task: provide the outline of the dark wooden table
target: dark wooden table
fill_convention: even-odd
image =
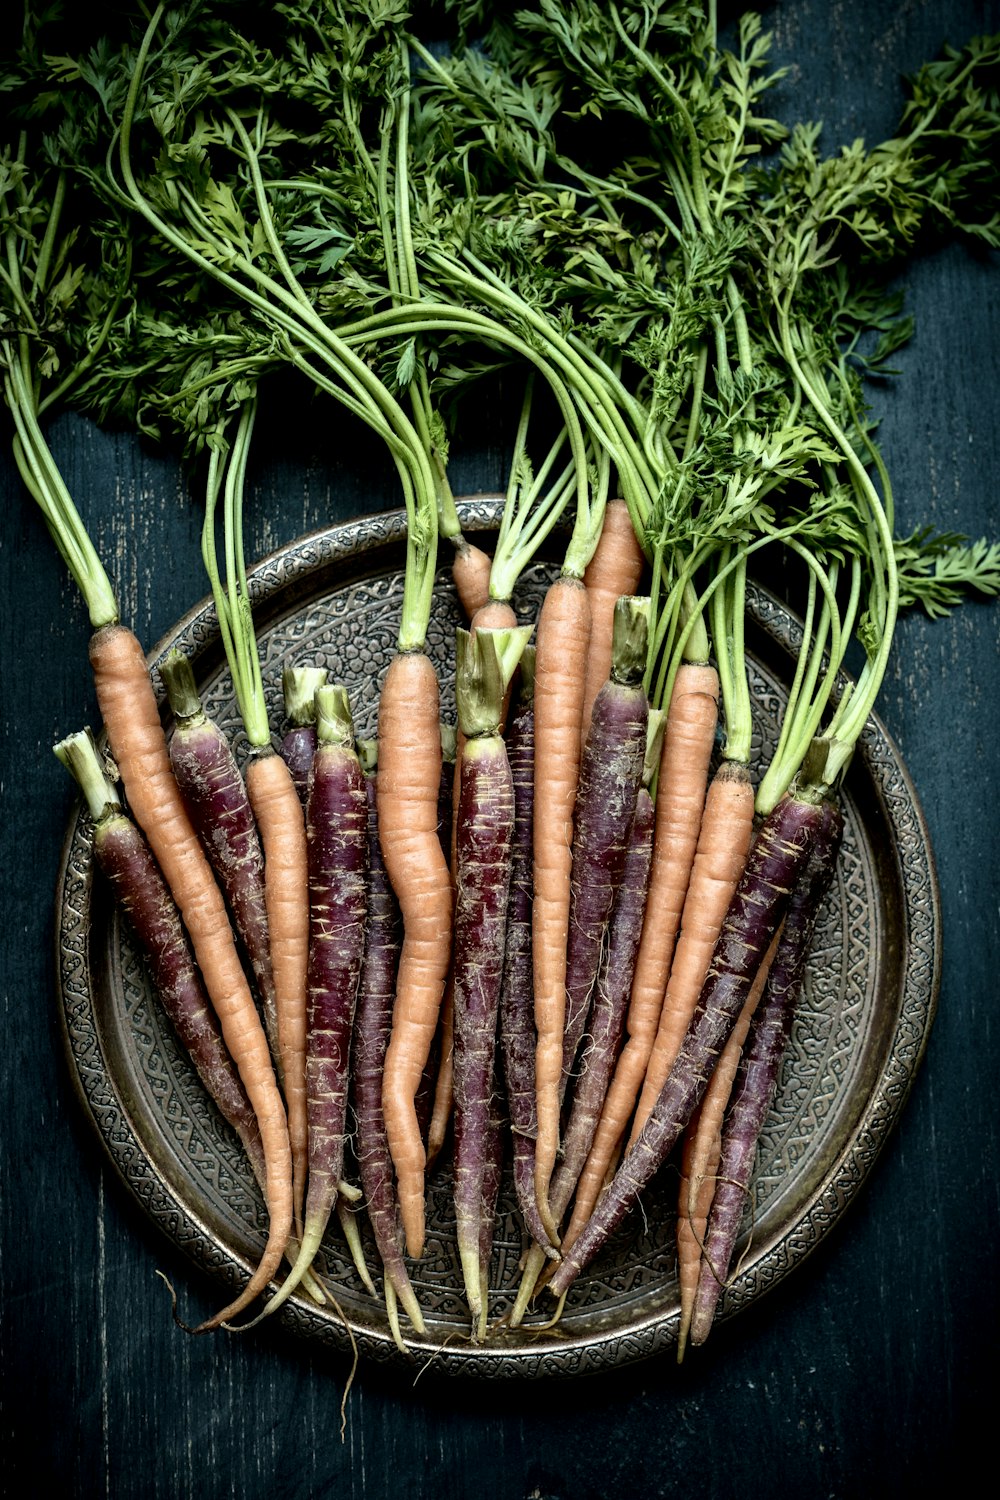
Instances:
[[[308,1496],[587,1500],[620,1494],[832,1497],[918,1495],[987,1445],[995,1378],[998,1125],[994,1095],[1000,1040],[996,1009],[1000,878],[993,779],[1000,771],[996,711],[1000,607],[977,603],[932,626],[919,617],[904,622],[879,706],[921,794],[938,861],[945,937],[940,1007],[925,1061],[898,1129],[852,1208],[812,1257],[760,1304],[724,1326],[679,1370],[669,1357],[575,1384],[483,1386],[359,1370],[340,1437],[339,1407],[349,1364],[267,1327],[244,1339],[184,1337],[172,1324],[155,1268],[165,1271],[192,1307],[215,1308],[219,1292],[149,1225],[112,1173],[76,1102],[62,1050],[55,999],[53,888],[73,791],[49,747],[96,713],[85,665],[87,625],[73,589],[8,460],[2,464],[3,833],[9,878],[4,905],[4,1046],[0,1186],[1,1492],[32,1494],[50,1479],[59,1495],[159,1500]],[[955,246],[922,255],[905,276],[919,333],[899,358],[900,378],[876,393],[902,529],[915,522],[1000,536],[1000,278],[995,255]],[[785,0],[767,10],[779,60],[796,64],[781,93],[785,118],[823,118],[830,147],[859,134],[872,141],[892,132],[901,96],[899,77],[951,40],[1000,27],[996,4],[872,1],[864,6]],[[62,417],[50,437],[139,637],[151,644],[205,592],[198,548],[199,506],[175,458]],[[257,555],[310,528],[398,503],[386,464],[371,441],[289,404],[271,412],[252,481],[251,554]],[[503,482],[503,431],[456,455],[456,488],[471,491]]]

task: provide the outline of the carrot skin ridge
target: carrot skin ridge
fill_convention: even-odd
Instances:
[[[378,837],[376,791],[376,776],[366,777],[368,870],[368,896],[365,950],[358,990],[352,1046],[351,1087],[355,1121],[355,1154],[369,1218],[385,1273],[418,1332],[423,1332],[423,1319],[403,1261],[401,1225],[382,1109],[382,1077],[390,1030],[401,937],[401,917],[383,862]]]
[[[176,722],[169,744],[170,761],[193,822],[224,893],[250,961],[261,1000],[265,1026],[275,1065],[280,1067],[275,990],[265,896],[264,859],[259,833],[245,784],[228,741],[219,726],[207,717],[191,723]]]
[[[293,725],[282,738],[279,748],[279,753],[287,766],[304,811],[307,802],[310,771],[317,744],[316,724]]]
[[[309,900],[310,930],[307,1015],[308,1045],[306,1064],[309,1170],[305,1215],[306,1228],[329,1219],[343,1172],[350,1051],[356,1001],[364,956],[368,885],[367,822],[368,799],[363,775],[355,751],[339,744],[319,744],[312,768],[308,806]]]
[[[625,1156],[590,1219],[557,1268],[549,1286],[554,1295],[561,1296],[598,1253],[676,1144],[708,1086],[715,1060],[741,1010],[754,977],[780,923],[823,812],[816,804],[786,795],[761,826],[720,936],[709,972],[683,1046],[637,1142]]]
[[[709,786],[662,1009],[627,1146],[633,1145],[658,1095],[683,1040],[712,959],[714,947],[747,858],[753,831],[754,793],[748,769],[738,762],[723,761]]]
[[[582,761],[574,821],[569,934],[566,967],[566,1013],[564,1029],[561,1092],[565,1094],[586,1025],[616,891],[621,886],[630,845],[630,835],[643,768],[648,720],[648,703],[642,685],[628,686],[608,679],[594,702],[590,729]]]
[[[597,980],[589,1030],[590,1042],[575,1087],[563,1138],[563,1155],[554,1175],[552,1187],[553,1210],[561,1216],[565,1212],[588,1155],[621,1040],[646,901],[655,815],[654,804],[645,787],[639,789],[626,860],[608,929]]]
[[[656,797],[656,825],[645,918],[636,961],[626,1023],[627,1038],[611,1080],[589,1158],[578,1183],[576,1200],[563,1243],[568,1248],[592,1213],[638,1097],[656,1034],[691,866],[695,853],[718,714],[719,682],[714,668],[684,663],[678,670],[665,729]]]
[[[424,1176],[426,1153],[413,1104],[435,1035],[450,962],[453,896],[450,872],[438,838],[437,814],[441,756],[438,685],[434,668],[423,652],[404,652],[393,657],[380,698],[378,799],[380,840],[386,867],[402,912],[404,928],[393,1020],[383,1082],[383,1110],[394,1165],[408,1253],[418,1258],[424,1238]]]
[[[573,822],[579,771],[582,709],[590,631],[589,599],[581,581],[564,574],[548,589],[539,618],[535,664],[535,794],[532,941],[536,1030],[536,1094],[537,1126],[535,1178],[538,1209],[552,1239],[557,1231],[548,1209],[548,1189],[558,1150],[560,1094],[566,1002],[565,987],[572,863]]]
[[[207,991],[258,1122],[265,1159],[269,1229],[261,1260],[246,1286],[232,1303],[196,1329],[205,1332],[234,1316],[263,1291],[281,1263],[293,1224],[291,1155],[286,1118],[263,1029],[236,948],[223,900],[171,772],[164,733],[145,658],[134,633],[117,623],[100,628],[90,639],[90,658],[100,710],[134,818],[143,831],[182,915]]]
[[[805,971],[805,964],[819,908],[833,878],[843,834],[843,816],[835,803],[822,804],[822,819],[788,906],[787,915],[763,997],[751,1021],[747,1044],[740,1061],[722,1132],[715,1193],[706,1234],[691,1326],[691,1343],[697,1347],[707,1338],[729,1269],[751,1181],[759,1138],[777,1087],[779,1073]]]
[[[457,851],[457,890],[454,937],[454,1191],[459,1251],[474,1325],[483,1313],[481,1270],[486,1229],[482,1219],[488,1191],[497,1031],[504,952],[505,925],[510,886],[510,860],[514,812],[514,789],[503,739],[492,735],[468,740],[463,757]]]
[[[535,1084],[535,1058],[536,1038],[533,1003],[531,935],[533,806],[534,802],[534,706],[530,698],[518,703],[507,730],[507,751],[514,794],[514,819],[510,865],[510,888],[500,1006],[500,1063],[512,1134],[515,1188],[521,1213],[530,1236],[551,1254],[555,1251],[539,1215],[535,1196],[534,1147],[537,1131]]]
[[[592,629],[587,661],[587,672],[581,723],[583,745],[589,730],[594,701],[611,672],[614,609],[618,598],[624,595],[636,595],[645,562],[625,501],[613,498],[607,503],[600,537],[593,556],[584,573],[583,580],[590,602]]]
[[[149,967],[154,986],[165,1011],[209,1095],[243,1143],[255,1175],[263,1190],[266,1175],[258,1125],[244,1088],[224,1044],[216,1016],[209,1003],[177,908],[141,831],[123,813],[95,824],[93,845],[96,862],[107,879]]]

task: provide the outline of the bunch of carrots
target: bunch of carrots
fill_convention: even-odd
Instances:
[[[370,1286],[354,1206],[364,1201],[380,1257],[392,1336],[425,1326],[406,1265],[423,1252],[425,1177],[451,1130],[458,1259],[474,1339],[488,1336],[490,1245],[508,1138],[526,1245],[514,1324],[544,1288],[560,1303],[682,1140],[680,1348],[706,1337],[735,1246],[810,942],[842,831],[838,791],[884,675],[900,606],[918,600],[943,613],[965,587],[998,590],[997,548],[895,536],[891,487],[860,394],[861,337],[881,332],[871,370],[907,335],[895,302],[858,293],[837,267],[842,235],[875,256],[946,201],[952,223],[980,195],[982,163],[948,164],[949,121],[961,113],[963,149],[991,156],[974,82],[1000,49],[987,39],[936,72],[930,104],[886,147],[820,164],[810,134],[795,135],[774,178],[751,186],[750,158],[781,131],[757,113],[768,52],[755,17],[744,20],[735,54],[718,47],[712,6],[698,27],[668,6],[570,6],[578,31],[551,7],[490,23],[485,46],[443,59],[406,32],[402,7],[283,7],[283,34],[241,35],[227,5],[156,10],[137,40],[53,64],[27,36],[23,86],[61,69],[63,124],[34,158],[27,128],[6,154],[0,183],[9,319],[1,358],[15,460],[89,608],[97,701],[129,814],[87,734],[59,743],[94,818],[94,847],[204,1084],[241,1138],[267,1204],[270,1231],[257,1269],[239,1295],[197,1330],[229,1326],[289,1267],[261,1317],[295,1293],[326,1298],[316,1259],[334,1213]],[[274,370],[291,370],[386,442],[407,514],[407,546],[400,634],[380,695],[377,740],[356,744],[347,694],[312,663],[288,675],[286,737],[268,722],[243,551],[243,498],[257,405]],[[163,667],[174,727],[168,744],[140,644],[120,621],[113,588],[45,442],[45,412],[68,400],[208,452],[203,551],[248,748],[243,767],[204,713],[188,662]],[[806,570],[807,612],[779,746],[755,792],[750,767],[752,712],[743,642],[747,567],[763,548],[781,549]],[[502,367],[523,381],[524,396],[494,556],[464,538],[449,483],[446,415],[474,376]],[[438,678],[425,646],[443,541],[470,626],[456,641],[457,724],[442,727]],[[613,167],[568,156],[560,130],[584,90],[645,134],[634,158]],[[569,523],[565,555],[533,627],[517,622],[517,579],[559,523]],[[852,635],[866,652],[856,684],[837,687]],[[62,220],[74,186],[90,206],[68,230]]]

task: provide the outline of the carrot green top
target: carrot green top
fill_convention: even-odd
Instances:
[[[67,737],[54,746],[54,753],[75,778],[84,796],[91,817],[96,824],[113,815],[121,812],[121,801],[117,790],[107,774],[89,728]]]

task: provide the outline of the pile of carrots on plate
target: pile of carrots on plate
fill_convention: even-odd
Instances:
[[[364,1200],[383,1265],[387,1319],[397,1343],[425,1322],[406,1267],[424,1248],[425,1173],[451,1134],[458,1263],[474,1340],[489,1336],[489,1252],[507,1142],[526,1239],[513,1325],[544,1288],[557,1308],[682,1140],[678,1242],[682,1296],[680,1349],[706,1337],[726,1277],[816,918],[843,833],[837,793],[884,677],[900,608],[911,602],[945,614],[965,589],[998,590],[998,550],[919,530],[903,543],[861,383],[909,336],[897,297],[858,268],[908,248],[923,220],[997,238],[988,192],[996,121],[976,80],[996,64],[1000,41],[983,37],[923,73],[893,140],[819,161],[816,132],[764,119],[758,100],[775,83],[758,17],[743,16],[730,52],[717,39],[715,8],[579,3],[579,35],[554,7],[476,21],[488,41],[443,59],[375,5],[290,0],[280,11],[248,4],[164,7],[74,64],[32,32],[6,82],[23,121],[0,174],[6,324],[0,358],[16,463],[88,606],[96,699],[132,823],[87,734],[59,743],[94,816],[94,849],[147,955],[168,1012],[219,1107],[243,1141],[270,1215],[266,1246],[247,1286],[198,1330],[229,1326],[289,1267],[261,1317],[295,1293],[325,1299],[316,1256],[335,1213],[370,1284],[351,1204]],[[375,741],[357,743],[346,692],[308,662],[289,675],[285,740],[268,721],[243,554],[242,499],[258,398],[275,371],[302,380],[384,441],[407,515],[406,562],[397,649],[384,676]],[[85,411],[176,436],[208,456],[203,551],[248,748],[244,767],[205,716],[188,662],[163,665],[174,727],[168,744],[144,657],[46,442],[45,416],[69,398]],[[776,752],[755,790],[749,765],[753,715],[743,641],[747,571],[763,548],[780,549],[807,577],[802,641]],[[464,538],[448,478],[447,412],[486,371],[525,383],[504,511],[492,559]],[[440,554],[449,545],[469,627],[455,641],[457,724],[442,729],[438,677],[425,647]],[[572,523],[559,572],[530,628],[514,612],[519,577],[564,516]],[[611,138],[579,129],[597,107],[624,124],[620,162]],[[547,452],[527,441],[533,401],[547,410]],[[852,636],[865,656],[854,684],[840,674]],[[761,146],[785,141],[769,175],[753,173]],[[37,139],[36,107],[58,127]]]
[[[267,1201],[271,1229],[258,1269],[239,1296],[197,1329],[228,1325],[265,1290],[285,1256],[293,1265],[264,1311],[271,1312],[296,1290],[322,1301],[322,1282],[310,1271],[335,1206],[370,1285],[350,1205],[363,1197],[382,1261],[392,1335],[403,1345],[400,1305],[418,1334],[425,1325],[405,1264],[421,1252],[428,1127],[438,1153],[451,1115],[458,1254],[475,1338],[486,1338],[493,1217],[509,1138],[526,1235],[524,1272],[512,1319],[518,1325],[540,1281],[572,1278],[591,1257],[570,1259],[616,1156],[634,1145],[660,1164],[714,1078],[687,1145],[712,1157],[684,1172],[702,1200],[693,1214],[681,1194],[681,1268],[699,1265],[722,1120],[739,1044],[690,1082],[668,1146],[647,1144],[642,1127],[677,1056],[717,945],[750,850],[754,806],[748,775],[726,763],[707,785],[718,725],[718,675],[708,663],[680,669],[668,714],[650,710],[643,685],[650,601],[635,595],[646,566],[623,502],[612,501],[584,578],[552,585],[537,628],[493,624],[485,553],[479,595],[461,581],[471,629],[458,633],[458,737],[441,735],[435,670],[423,651],[396,655],[380,700],[378,740],[355,745],[348,697],[315,666],[286,672],[286,699],[295,722],[278,749],[254,743],[243,775],[220,731],[206,718],[187,659],[175,651],[161,665],[174,723],[165,737],[145,661],[133,635],[116,622],[95,630],[90,654],[108,740],[137,827],[128,820],[89,735],[74,735],[56,749],[83,786],[95,824],[94,851],[144,950],[172,1021],[218,1106],[240,1135]],[[536,1080],[549,1036],[556,1036],[552,1145],[544,1145]],[[744,1038],[772,954],[743,967],[755,985],[738,1012]],[[834,816],[829,799],[796,803],[802,825]],[[753,950],[760,959],[771,946],[785,904],[777,903]],[[802,857],[805,836],[783,833],[778,862]],[[349,1138],[360,1187],[345,1182]],[[249,957],[259,999],[249,989],[238,945]],[[712,1261],[712,1283],[721,1287],[725,1265]],[[731,1234],[742,1217],[743,1195],[737,1192]],[[686,1321],[698,1282],[688,1274]]]

